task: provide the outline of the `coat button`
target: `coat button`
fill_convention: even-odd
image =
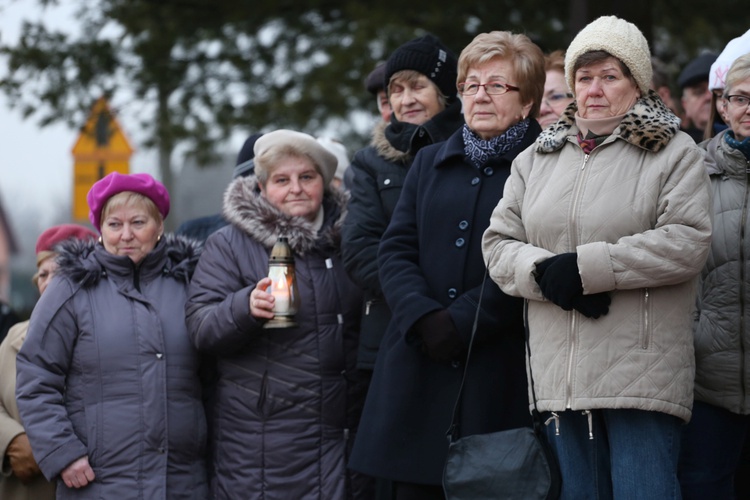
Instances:
[[[161,359],[163,358],[163,354],[161,353],[156,353],[156,355],[157,359]]]
[[[486,176],[491,176],[494,174],[494,170],[490,167],[485,167],[483,171]]]
[[[463,238],[458,238],[455,242],[456,247],[460,248],[464,246],[465,244],[465,239]]]
[[[383,185],[388,185],[392,182],[391,181],[390,179],[385,179],[383,183],[385,184]]]
[[[448,297],[451,299],[453,299],[457,297],[457,291],[455,288],[452,288],[448,289]]]
[[[469,225],[468,221],[464,220],[462,220],[459,224],[458,226],[460,230],[465,230],[467,229]]]
[[[479,177],[474,177],[471,181],[471,185],[477,185],[480,181]]]

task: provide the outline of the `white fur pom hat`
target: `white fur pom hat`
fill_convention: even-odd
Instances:
[[[750,29],[742,35],[732,40],[728,43],[711,67],[709,75],[709,90],[724,89],[726,84],[726,76],[733,62],[739,57],[750,52]]]
[[[301,132],[284,129],[279,129],[262,135],[255,143],[254,147],[255,163],[255,171],[266,170],[270,167],[265,160],[265,153],[274,148],[279,147],[290,146],[297,151],[310,157],[322,176],[327,187],[335,174],[338,163],[336,156],[330,152],[312,136]]]
[[[642,94],[648,93],[652,78],[652,67],[650,50],[646,39],[641,31],[634,24],[614,16],[602,16],[590,23],[577,34],[566,51],[565,64],[565,72],[566,80],[571,90],[575,91],[573,68],[578,58],[588,52],[600,50],[605,51],[623,62],[631,72]]]

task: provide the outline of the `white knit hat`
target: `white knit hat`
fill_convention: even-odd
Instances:
[[[336,157],[338,162],[334,177],[343,180],[345,170],[349,167],[350,162],[347,148],[340,141],[327,137],[317,137],[317,141]]]
[[[739,57],[750,52],[750,29],[742,35],[732,40],[728,43],[711,67],[709,75],[709,90],[724,89],[726,84],[726,76],[732,63]]]
[[[623,62],[631,72],[642,94],[648,93],[652,78],[652,68],[650,51],[647,40],[639,29],[633,24],[614,16],[603,16],[590,23],[577,34],[566,51],[565,64],[565,73],[567,82],[571,90],[575,91],[573,68],[578,58],[588,52],[600,50],[605,51]]]
[[[266,170],[273,165],[267,165],[265,153],[276,147],[291,146],[301,153],[309,156],[323,177],[325,185],[329,184],[335,173],[338,162],[337,158],[313,137],[305,133],[283,129],[277,130],[264,134],[255,142],[254,151],[255,172]]]

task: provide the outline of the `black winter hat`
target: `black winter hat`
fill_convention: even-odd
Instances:
[[[457,57],[436,36],[429,34],[405,43],[395,50],[387,60],[384,78],[384,83],[386,90],[391,77],[397,72],[403,70],[414,70],[428,77],[451,102],[456,97],[457,91],[456,85],[457,75]]]
[[[384,90],[384,78],[386,67],[385,61],[381,61],[376,66],[368,75],[365,80],[365,87],[367,91],[376,96],[379,91]]]
[[[716,53],[704,53],[691,61],[687,64],[678,77],[677,83],[681,89],[698,83],[702,81],[708,81],[712,64],[715,62],[718,56]]]
[[[244,177],[254,174],[254,148],[255,142],[264,134],[260,133],[256,133],[248,137],[244,143],[238,155],[235,168],[233,174],[233,178]]]

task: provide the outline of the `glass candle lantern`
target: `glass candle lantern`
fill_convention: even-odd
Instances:
[[[274,296],[274,317],[264,324],[264,328],[287,328],[297,326],[294,317],[298,309],[299,299],[296,282],[294,258],[286,237],[280,236],[272,249],[269,261],[269,269],[268,276],[273,281],[266,291]]]

